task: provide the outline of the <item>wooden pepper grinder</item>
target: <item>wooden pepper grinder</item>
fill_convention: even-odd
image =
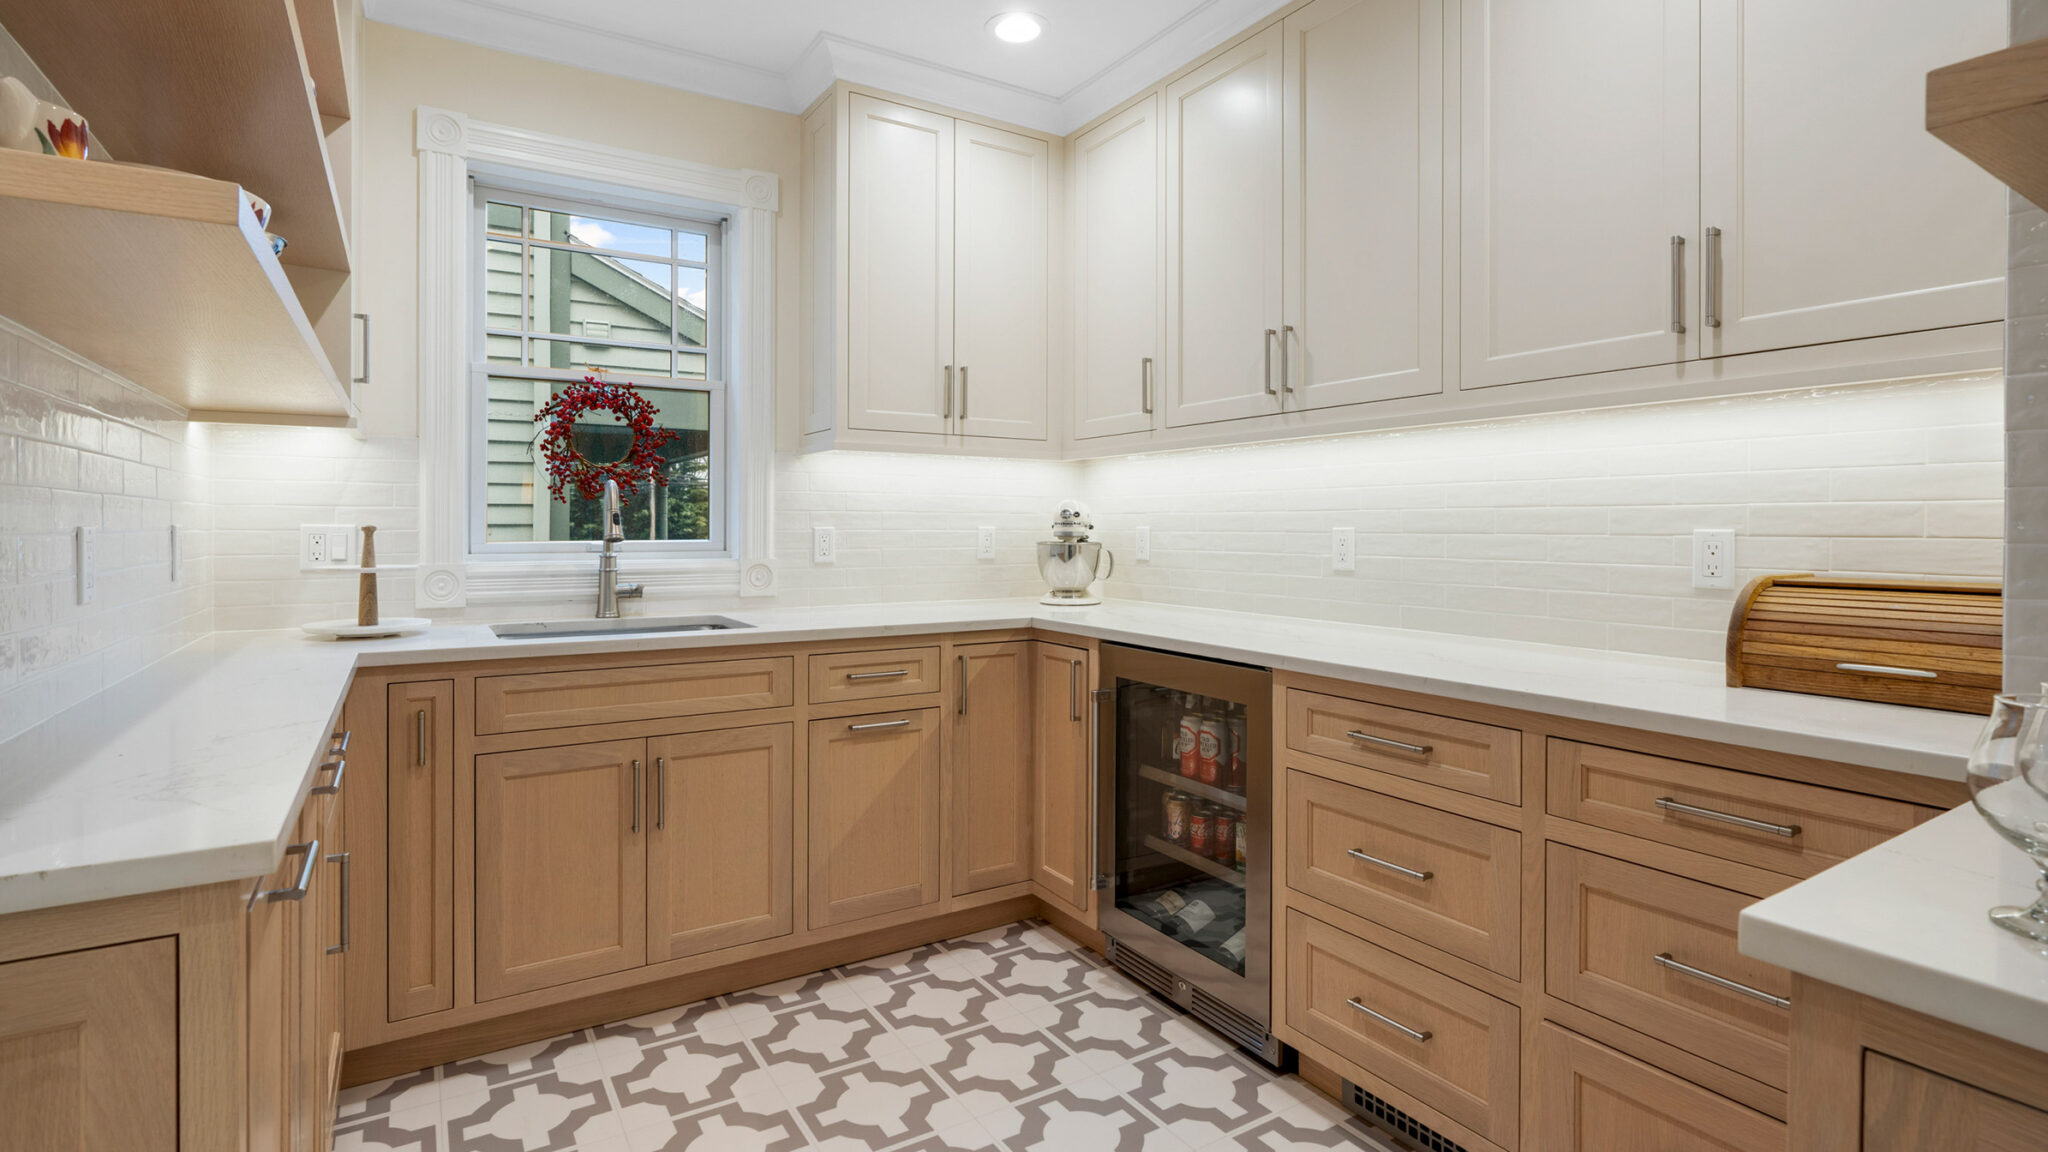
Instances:
[[[376,564],[374,541],[375,527],[366,525],[362,528],[361,571],[359,578],[358,624],[362,626],[373,626],[379,623]]]

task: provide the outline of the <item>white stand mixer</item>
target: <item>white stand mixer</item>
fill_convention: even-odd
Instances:
[[[1114,555],[1100,543],[1089,540],[1088,535],[1093,526],[1086,508],[1081,502],[1069,499],[1061,502],[1053,527],[1054,540],[1038,542],[1037,549],[1038,566],[1050,589],[1040,603],[1059,606],[1084,606],[1101,604],[1101,597],[1090,594],[1089,588],[1096,580],[1108,578],[1114,571]]]

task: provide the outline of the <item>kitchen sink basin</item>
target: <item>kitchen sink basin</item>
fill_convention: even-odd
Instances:
[[[612,635],[692,633],[747,629],[754,625],[722,616],[688,616],[684,617],[642,617],[510,623],[493,625],[492,632],[500,639],[568,638]]]

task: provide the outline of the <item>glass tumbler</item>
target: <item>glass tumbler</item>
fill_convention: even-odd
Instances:
[[[1999,906],[1989,909],[1989,918],[2001,927],[2048,945],[2048,792],[2034,785],[2037,780],[2048,781],[2048,749],[2043,749],[2044,717],[2048,717],[2048,698],[2038,693],[1999,695],[1977,739],[1968,763],[1968,781],[1974,806],[1995,831],[2028,854],[2044,875],[2040,896],[2029,906]]]

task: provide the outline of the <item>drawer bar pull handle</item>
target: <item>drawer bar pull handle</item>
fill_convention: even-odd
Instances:
[[[348,748],[352,734],[350,729],[331,735],[330,741],[329,754],[337,756],[345,754]]]
[[[1346,736],[1354,740],[1397,750],[1419,756],[1431,754],[1433,746],[1408,743],[1377,736],[1356,730],[1346,732]]]
[[[427,763],[428,730],[427,713],[425,709],[419,709],[416,714],[416,767],[425,767]]]
[[[872,672],[852,673],[846,674],[846,679],[853,681],[860,681],[884,679],[909,676],[911,669],[905,668],[893,670]]]
[[[338,943],[325,949],[325,954],[331,955],[345,953],[350,950],[352,932],[350,907],[351,875],[352,869],[350,852],[326,855],[325,860],[330,863],[338,863],[341,867],[339,896],[341,909]]]
[[[1367,854],[1356,849],[1348,849],[1347,854],[1354,858],[1419,881],[1427,881],[1433,879],[1434,871],[1417,871]]]
[[[1355,998],[1351,998],[1346,1001],[1349,1006],[1418,1042],[1428,1042],[1434,1034],[1429,1031],[1419,1031],[1408,1027],[1368,1007]]]
[[[1689,965],[1675,960],[1670,953],[1662,953],[1652,957],[1658,965],[1717,987],[1761,1001],[1782,1009],[1790,1009],[1790,1000]]]
[[[912,722],[907,717],[892,720],[866,723],[850,724],[849,731],[863,731],[906,727]]]
[[[1837,670],[1878,675],[1931,680],[1939,678],[1939,672],[1901,667],[1847,662],[1836,664]]]
[[[316,774],[332,769],[333,775],[328,784],[309,787],[309,795],[335,795],[340,793],[347,761],[339,758],[322,764],[316,770]]]
[[[304,843],[288,845],[283,854],[287,857],[298,855],[305,859],[294,887],[264,890],[260,878],[249,898],[248,907],[253,908],[258,899],[270,902],[302,900],[308,893],[314,870],[321,858],[319,841],[315,839]]]
[[[1802,828],[1797,825],[1781,825],[1685,804],[1669,797],[1660,797],[1655,800],[1656,807],[1664,810],[1730,824],[1752,830],[1766,832],[1788,838],[1798,836]]]

